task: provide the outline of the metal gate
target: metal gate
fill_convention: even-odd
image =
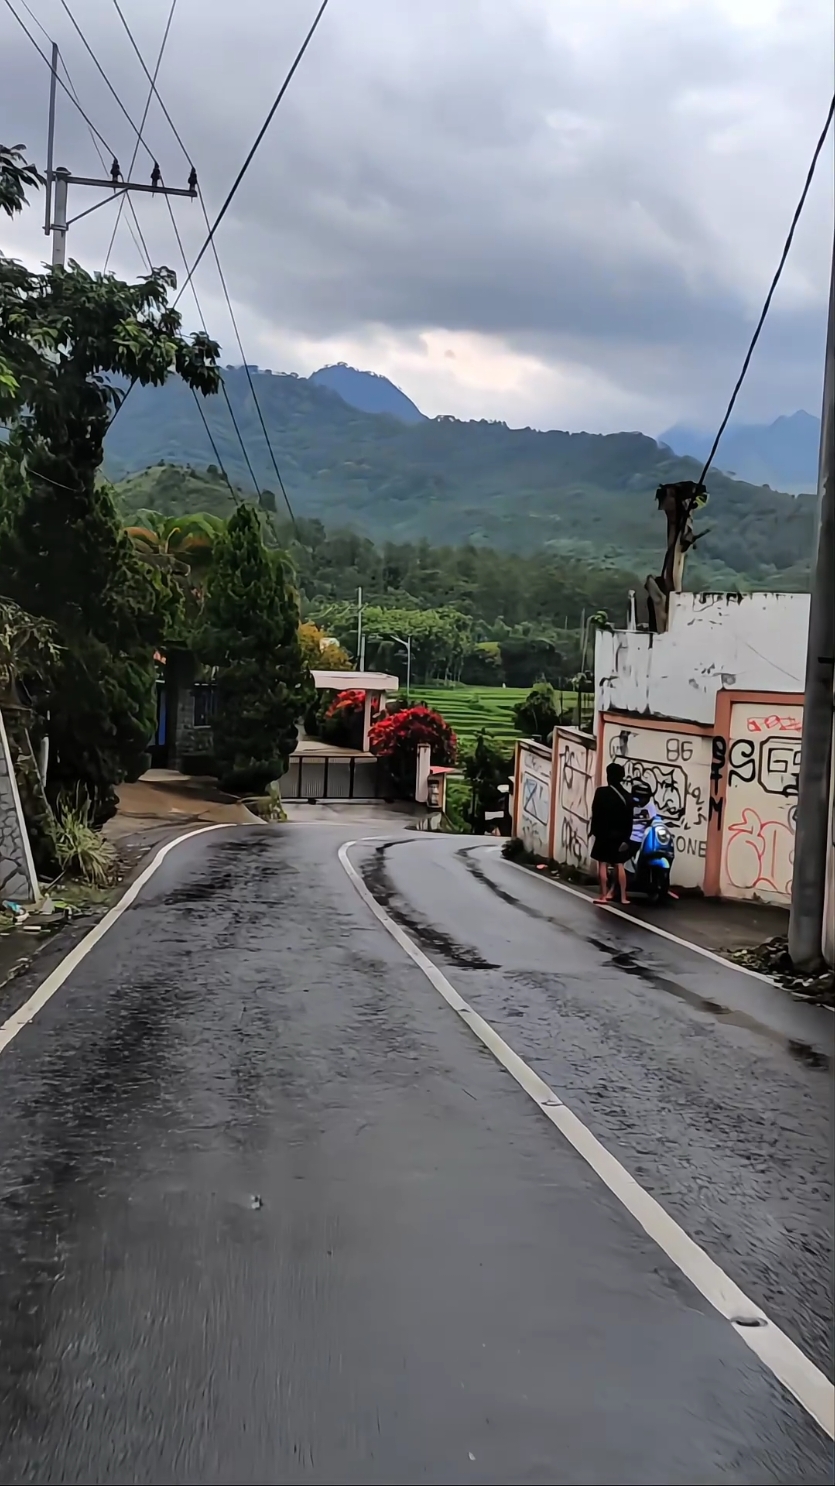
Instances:
[[[331,754],[309,754],[299,753],[291,756],[288,769],[278,782],[282,798],[288,800],[315,802],[321,800],[371,800],[386,797],[388,782],[382,761],[372,758]]]

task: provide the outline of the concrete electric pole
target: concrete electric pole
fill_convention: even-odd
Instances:
[[[186,188],[167,187],[163,184],[159,166],[155,161],[149,183],[130,182],[122,180],[117,159],[113,160],[110,177],[105,179],[74,176],[62,166],[53,169],[57,80],[59,54],[57,44],[52,44],[46,174],[45,234],[52,236],[52,268],[65,267],[67,231],[72,222],[91,213],[114,198],[132,192],[142,192],[158,196],[180,196],[197,199],[197,181],[193,171]],[[70,184],[107,190],[110,194],[72,218],[68,218],[68,189]]]
[[[816,551],[812,568],[802,743],[799,781],[789,933],[789,955],[798,970],[810,973],[822,969],[827,861],[833,817],[832,783],[833,769],[833,692],[835,673],[835,248],[834,244],[828,320],[818,482],[819,510]]]

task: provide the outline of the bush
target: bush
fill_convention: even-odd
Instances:
[[[89,799],[77,793],[74,801],[64,797],[59,799],[56,810],[55,851],[62,871],[79,877],[91,885],[102,889],[114,881],[117,862],[116,852],[111,842],[102,837],[90,824],[91,808]]]
[[[504,857],[508,860],[516,862],[521,862],[530,856],[526,849],[522,840],[518,837],[511,837],[504,842],[501,850]]]
[[[237,507],[216,547],[214,565],[197,642],[198,655],[217,672],[217,710],[212,724],[215,760],[222,789],[261,796],[284,772],[297,740],[297,720],[310,700],[312,685],[300,651],[298,601],[287,577],[280,554],[265,548],[257,510],[246,502]]]
[[[486,813],[502,810],[506,822],[508,802],[507,786],[513,770],[513,754],[500,742],[480,732],[474,746],[463,762],[463,772],[469,785],[470,799],[463,812],[471,830],[478,834],[483,834],[487,827]]]
[[[548,681],[542,679],[536,682],[526,698],[513,709],[514,721],[518,730],[531,738],[547,743],[554,729],[558,724],[561,717],[554,688]]]
[[[429,743],[431,762],[437,766],[453,766],[457,757],[457,739],[450,726],[440,714],[425,706],[419,705],[381,716],[372,726],[370,736],[370,748],[375,755],[387,760],[393,784],[405,798],[413,797],[416,774],[418,744]]]
[[[353,689],[338,693],[334,700],[328,705],[321,720],[319,732],[322,739],[337,746],[361,749],[363,741],[363,719],[366,694],[364,690]]]

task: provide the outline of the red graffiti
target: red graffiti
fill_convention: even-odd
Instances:
[[[747,718],[747,728],[750,733],[785,732],[801,734],[803,726],[802,718],[782,716],[775,713],[763,718]]]
[[[747,807],[742,810],[742,819],[728,824],[727,830],[727,845],[725,855],[725,869],[729,880],[735,888],[745,891],[766,889],[785,896],[790,896],[794,855],[794,832],[786,820],[761,819],[756,810]]]

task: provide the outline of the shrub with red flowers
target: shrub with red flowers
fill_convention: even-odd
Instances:
[[[377,756],[387,761],[393,783],[409,798],[413,795],[416,770],[418,744],[430,744],[432,765],[450,766],[455,764],[457,755],[457,739],[450,726],[439,713],[423,705],[418,705],[379,717],[370,730],[370,750]]]
[[[338,746],[362,748],[362,724],[366,693],[361,688],[339,692],[325,711],[321,724],[321,735],[323,739]]]

